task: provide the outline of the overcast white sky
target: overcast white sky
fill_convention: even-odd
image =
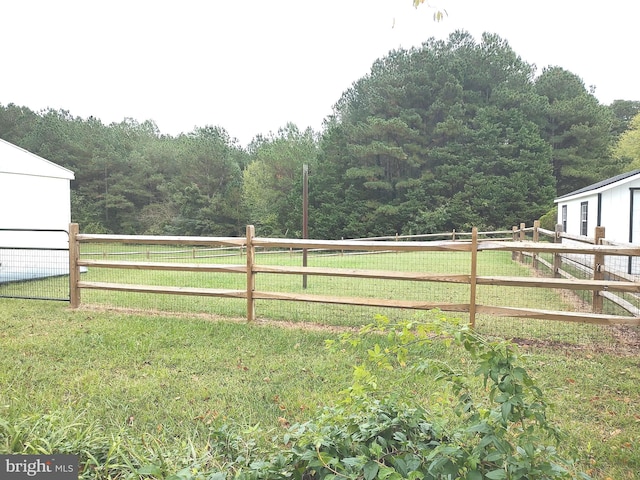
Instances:
[[[0,0],[0,43],[1,47],[0,104],[14,103],[38,111],[48,107],[67,110],[76,117],[98,116],[105,124],[129,118],[155,121],[162,133],[174,135],[208,125],[220,125],[245,146],[255,135],[276,131],[290,121],[301,127],[318,129],[344,90],[369,71],[371,64],[394,48],[417,46],[430,37],[445,38],[455,29],[466,29],[477,38],[484,31],[500,34],[524,60],[539,67],[558,65],[580,76],[587,86],[595,85],[598,99],[607,105],[615,99],[640,100],[638,37],[640,3],[636,0],[431,0],[431,4],[447,10],[449,16],[439,23],[432,21],[433,10],[425,5],[415,10],[411,0]]]

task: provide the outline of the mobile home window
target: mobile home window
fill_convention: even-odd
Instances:
[[[588,209],[588,202],[582,202],[581,205],[581,235],[585,236],[587,235],[587,231]]]
[[[563,232],[567,232],[567,205],[562,205],[562,211],[561,220]]]

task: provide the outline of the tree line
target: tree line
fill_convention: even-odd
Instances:
[[[477,42],[468,32],[456,32],[446,40],[429,39],[421,47],[394,50],[373,64],[369,73],[352,84],[335,104],[320,133],[286,124],[278,132],[257,136],[244,148],[221,126],[205,126],[177,136],[162,135],[153,122],[130,119],[106,125],[96,118],[78,118],[63,110],[34,111],[12,104],[0,107],[0,137],[76,172],[72,187],[72,217],[84,232],[231,236],[243,233],[245,224],[256,224],[257,235],[300,237],[302,228],[302,164],[310,165],[309,230],[311,238],[348,238],[405,233],[424,233],[457,230],[501,228],[538,219],[553,207],[553,198],[625,171],[640,162],[637,156],[640,120],[632,121],[640,111],[639,101],[619,100],[603,106],[577,75],[558,66],[548,67],[536,76],[536,67],[520,58],[503,38],[487,33]]]

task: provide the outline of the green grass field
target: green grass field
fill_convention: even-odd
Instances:
[[[235,321],[218,321],[186,315],[144,315],[80,309],[73,312],[61,303],[0,299],[0,449],[0,453],[27,451],[34,445],[42,450],[100,449],[105,441],[118,461],[141,464],[161,458],[179,465],[203,459],[212,430],[231,423],[248,432],[257,424],[261,428],[258,441],[283,433],[283,424],[306,420],[317,408],[335,403],[338,391],[349,385],[358,353],[330,354],[324,347],[325,340],[337,338],[331,329],[302,328],[302,324],[259,323],[252,325]],[[633,479],[640,470],[640,453],[636,447],[640,432],[640,417],[636,406],[640,403],[640,353],[583,347],[537,345],[523,347],[527,355],[526,364],[555,406],[552,417],[568,435],[560,449],[564,452],[577,452],[579,465],[597,479]],[[427,355],[464,367],[462,352],[436,344]],[[416,379],[405,386],[427,404],[434,388],[427,379]],[[101,478],[96,470],[91,478]]]
[[[379,313],[398,319],[425,319],[429,312],[259,300],[257,308],[260,321],[250,325],[243,321],[247,308],[245,300],[103,292],[83,290],[83,307],[72,311],[62,302],[0,299],[0,453],[35,451],[109,450],[111,462],[120,462],[125,470],[162,458],[178,467],[204,461],[213,462],[208,452],[212,431],[227,424],[256,433],[260,442],[283,432],[283,425],[306,420],[318,408],[335,403],[338,392],[350,384],[352,367],[359,360],[356,353],[329,354],[323,342],[337,337],[336,329],[358,328]],[[636,407],[640,402],[640,351],[619,347],[620,330],[590,325],[480,317],[477,324],[480,333],[518,339],[528,356],[527,364],[555,405],[552,418],[569,434],[561,449],[565,453],[578,452],[578,465],[598,479],[632,479],[640,469],[640,454],[635,443],[640,436],[640,418]],[[296,275],[258,275],[257,290],[328,295],[468,302],[468,285],[309,277],[306,290]],[[387,254],[330,256],[310,255],[309,266],[448,273],[469,273],[469,255],[454,253],[420,254]],[[89,281],[244,289],[244,275],[213,273],[201,274],[91,268],[82,278]],[[478,287],[478,302],[491,305],[508,305],[560,310],[572,308],[571,301],[554,290]],[[530,267],[512,262],[509,254],[483,251],[479,256],[478,275],[532,275]],[[407,380],[406,388],[427,405],[435,387],[427,379]],[[454,365],[465,365],[463,353],[436,344],[428,354]],[[173,261],[240,264],[243,256],[198,258],[172,251]],[[283,253],[258,256],[258,264],[300,265],[300,256]],[[125,260],[139,259],[130,249],[118,258]],[[20,284],[3,285],[2,290],[19,289]],[[161,255],[147,255],[157,261],[169,261]],[[89,478],[104,478],[97,469]]]

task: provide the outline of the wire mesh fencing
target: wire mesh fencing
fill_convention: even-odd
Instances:
[[[69,261],[68,232],[59,230],[0,229],[0,297],[7,298],[38,299],[68,301],[70,293],[69,278]]]
[[[116,308],[132,312],[247,319],[250,296],[255,296],[252,306],[257,320],[281,322],[325,328],[356,328],[371,322],[377,314],[393,320],[426,319],[433,308],[443,308],[446,316],[469,322],[471,304],[482,306],[498,305],[515,309],[520,315],[497,315],[480,312],[475,317],[475,327],[487,335],[552,342],[584,343],[609,345],[617,341],[616,328],[591,321],[563,321],[521,316],[528,311],[588,312],[591,306],[580,298],[593,294],[593,289],[582,292],[544,284],[529,288],[518,283],[518,279],[535,279],[545,275],[546,265],[554,265],[552,255],[479,248],[474,259],[467,239],[458,240],[412,248],[412,238],[401,241],[409,248],[397,249],[399,239],[392,243],[347,243],[347,248],[295,248],[282,241],[258,240],[248,256],[246,239],[224,240],[219,244],[203,245],[199,239],[182,238],[172,244],[144,243],[144,238],[132,243],[112,241],[101,243],[97,237],[87,243],[81,242],[80,259],[87,271],[80,274],[83,304],[98,308]],[[472,287],[471,275],[474,270],[478,283]],[[483,240],[493,241],[487,234]]]

